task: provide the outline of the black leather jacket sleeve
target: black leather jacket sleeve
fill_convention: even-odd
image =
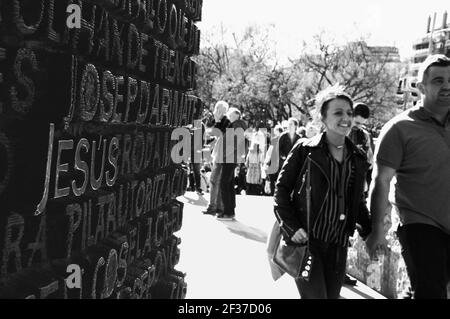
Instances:
[[[298,142],[292,149],[283,165],[278,177],[275,189],[274,198],[274,212],[277,219],[279,221],[284,240],[289,243],[291,238],[299,228],[305,228],[305,226],[301,224],[300,218],[295,214],[295,210],[292,198],[292,193],[295,192],[296,186],[301,172],[304,167],[306,156],[305,147]]]

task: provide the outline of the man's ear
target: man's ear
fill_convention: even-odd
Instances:
[[[425,93],[424,89],[425,90],[424,86],[422,82],[418,82],[417,85],[417,87],[422,94],[426,94]]]

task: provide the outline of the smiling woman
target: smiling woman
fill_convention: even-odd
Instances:
[[[313,260],[309,279],[295,278],[298,289],[302,299],[335,299],[339,297],[345,274],[347,251],[349,236],[353,236],[357,224],[362,226],[357,229],[363,238],[371,232],[370,218],[363,193],[365,178],[368,166],[366,158],[346,136],[351,128],[353,102],[350,96],[338,86],[333,86],[319,93],[316,97],[317,115],[321,118],[326,130],[310,139],[305,139],[295,145],[289,154],[279,174],[274,197],[275,201],[275,214],[281,228],[285,242],[289,245],[300,245],[306,242]],[[296,194],[292,198],[290,194]]]
[[[320,112],[326,131],[327,144],[332,155],[338,162],[342,162],[345,144],[345,138],[350,131],[353,117],[353,109],[352,107],[353,103],[350,97],[341,93],[330,93],[328,98],[331,98],[327,102],[323,103]]]

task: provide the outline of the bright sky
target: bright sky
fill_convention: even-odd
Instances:
[[[256,24],[261,25],[273,23],[275,27],[273,34],[273,39],[276,43],[277,55],[281,61],[286,60],[287,56],[295,57],[301,45],[301,41],[310,39],[321,30],[333,33],[338,40],[351,40],[364,35],[370,36],[369,45],[387,45],[399,47],[401,58],[411,56],[412,51],[411,46],[415,40],[425,35],[428,16],[433,16],[437,12],[436,26],[441,24],[443,12],[447,10],[450,15],[450,1],[445,0],[328,0],[203,0],[202,21],[197,24],[202,32],[218,26],[222,23],[230,33],[234,32],[238,33],[249,25]]]

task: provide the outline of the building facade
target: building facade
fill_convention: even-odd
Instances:
[[[450,57],[450,24],[448,21],[448,13],[444,12],[441,19],[437,21],[437,16],[435,13],[433,19],[429,16],[427,21],[426,34],[415,41],[414,40],[413,47],[414,52],[411,60],[410,69],[407,76],[399,80],[397,91],[397,104],[404,104],[404,109],[414,106],[421,97],[421,92],[416,88],[418,71],[421,63],[431,54],[444,54]]]
[[[412,58],[411,72],[411,76],[416,77],[417,75],[419,66],[426,58],[429,54],[444,54],[450,57],[450,24],[448,21],[448,13],[444,12],[441,21],[436,22],[436,14],[434,14],[433,23],[430,15],[428,18],[426,32],[425,36],[418,39],[413,43],[414,54]]]

